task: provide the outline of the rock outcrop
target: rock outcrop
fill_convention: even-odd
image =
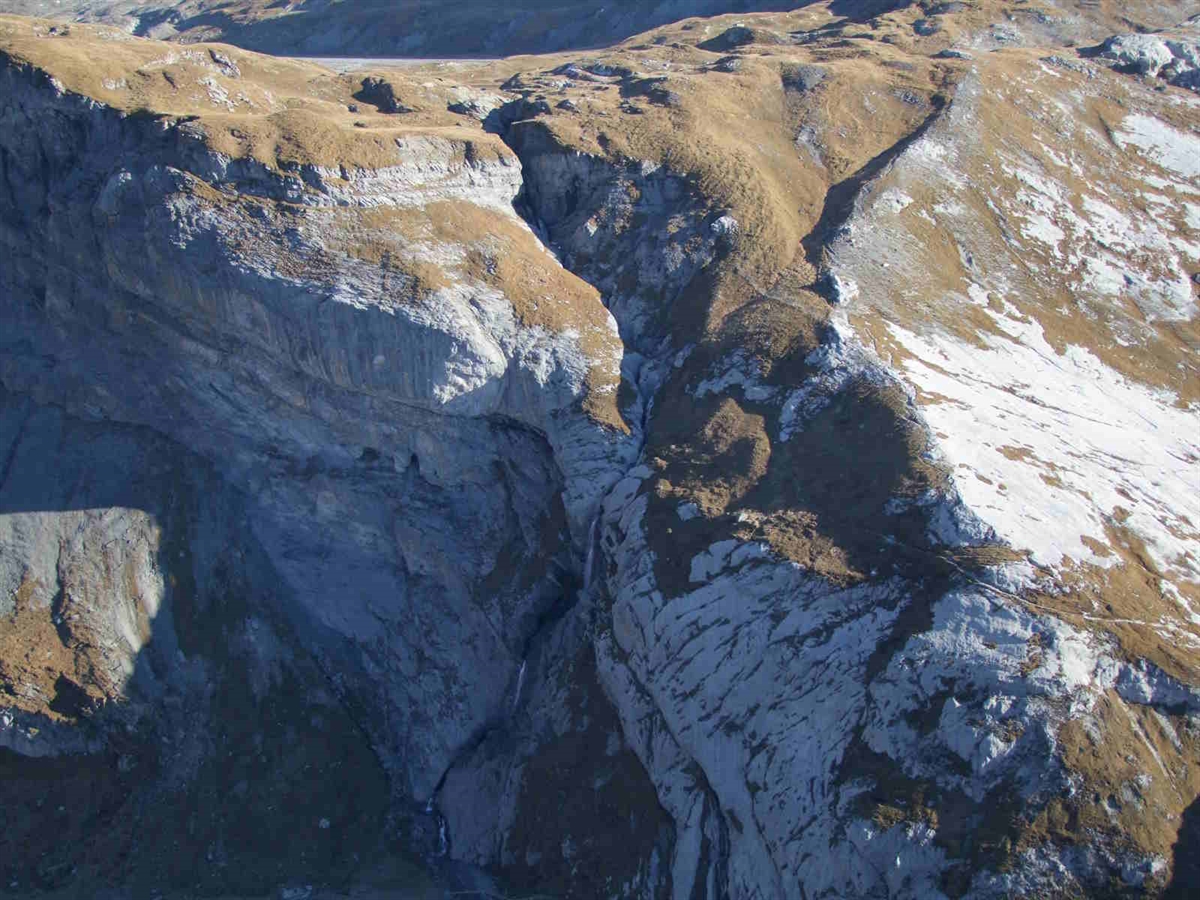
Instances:
[[[53,404],[83,422],[120,422],[166,436],[209,459],[228,490],[244,495],[249,531],[272,561],[279,609],[342,703],[355,710],[399,797],[429,800],[452,761],[505,714],[531,638],[561,602],[562,581],[578,570],[599,497],[631,460],[635,447],[614,406],[621,354],[611,319],[592,289],[565,273],[513,211],[521,167],[507,147],[479,132],[471,141],[426,132],[386,138],[395,164],[367,170],[229,157],[206,146],[208,121],[133,115],[99,103],[10,54],[5,67],[4,221],[4,383],[24,403]],[[175,605],[170,587],[129,588],[142,607],[83,584],[63,599],[63,574],[14,551],[5,578],[33,615],[60,617],[77,604],[113,621],[88,644],[107,655],[116,627],[122,656],[91,677],[100,702],[141,691],[127,681],[163,607]],[[26,752],[40,756],[79,748],[59,741],[59,729],[42,728],[13,739]],[[167,75],[203,87],[212,74],[209,53],[196,53]],[[150,558],[121,558],[92,565],[128,568],[131,578],[168,577]],[[130,526],[132,547],[157,548],[135,538],[158,527],[140,519]],[[243,59],[238,88],[253,94],[254,64]],[[499,287],[507,278],[522,292],[515,301]],[[14,547],[34,539],[18,528]]]
[[[1119,70],[1162,79],[1171,84],[1200,91],[1200,77],[1196,73],[1200,65],[1200,36],[1197,32],[1197,21],[1189,20],[1189,28],[1181,28],[1176,34],[1134,34],[1114,36],[1102,45],[1099,55]]]

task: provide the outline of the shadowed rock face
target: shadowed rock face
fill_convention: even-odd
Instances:
[[[139,891],[183,889],[254,894],[290,881],[360,879],[372,856],[386,850],[387,773],[348,713],[354,699],[337,695],[286,619],[292,598],[252,531],[243,495],[229,486],[205,460],[147,428],[84,420],[7,391],[0,398],[0,444],[6,461],[0,495],[4,579],[21,579],[5,614],[3,690],[13,707],[0,754],[0,791],[7,814],[2,844],[4,884],[17,894],[122,884]]]
[[[1200,840],[1196,802],[1193,802],[1183,816],[1177,842],[1174,851],[1174,875],[1163,896],[1171,899],[1187,897],[1200,881],[1200,859],[1197,855],[1197,845]]]
[[[450,4],[437,0],[300,0],[285,6],[263,0],[242,0],[216,8],[191,0],[173,3],[138,0],[70,0],[49,4],[42,0],[1,0],[0,12],[110,24],[137,35],[163,40],[219,41],[259,52],[291,56],[469,58],[584,50],[611,46],[661,26],[687,19],[692,29],[707,29],[701,38],[712,49],[745,45],[752,30],[742,23],[709,29],[699,17],[779,12],[816,5],[846,24],[864,24],[892,12],[913,10],[917,30],[936,35],[945,16],[971,11],[967,4],[909,0],[791,0],[668,0],[647,4],[632,0],[523,0]],[[1073,38],[1087,40],[1097,34],[1088,26],[1102,19],[1111,30],[1122,27],[1162,28],[1174,25],[1197,10],[1188,3],[1104,3],[1049,3],[1033,13],[1047,26],[1066,25]]]
[[[86,751],[102,773],[117,745],[185,741],[187,758],[154,756],[143,804],[163,804],[172,784],[193,785],[209,837],[162,870],[154,866],[98,867],[87,862],[99,845],[55,856],[44,871],[13,870],[14,881],[45,887],[105,881],[188,888],[194,865],[218,866],[203,883],[246,894],[291,881],[391,883],[371,860],[388,841],[401,840],[400,869],[421,852],[440,858],[439,816],[423,812],[453,763],[513,715],[510,697],[526,659],[576,599],[572,583],[597,500],[633,448],[630,440],[585,415],[578,399],[614,337],[594,293],[600,326],[580,344],[577,317],[566,334],[521,325],[505,295],[483,283],[432,282],[446,295],[432,303],[419,276],[384,254],[374,271],[353,255],[337,276],[337,198],[306,213],[295,192],[302,180],[209,153],[178,131],[61,95],[41,74],[11,64],[4,73],[10,139],[3,146],[4,295],[7,462],[11,543],[3,574],[17,633],[4,645],[18,662],[4,671],[17,705],[4,728],[5,745],[32,759]],[[488,160],[460,143],[417,136],[406,141],[398,169],[359,173],[353,196],[421,210],[420,192],[469,220],[468,211],[534,248],[522,276],[559,269],[512,210],[521,172],[511,154]],[[172,493],[177,472],[155,470],[175,442],[191,447],[178,466],[202,466],[237,502],[237,536],[228,536]],[[197,591],[187,563],[176,564],[161,520],[169,510],[174,527],[235,555],[252,543],[263,565]],[[276,841],[246,840],[241,828],[269,831],[261,816],[302,815],[269,792],[302,792],[308,777],[323,779],[322,791],[304,802],[304,826],[328,847],[315,855],[295,833]],[[617,822],[636,808],[641,832],[669,856],[670,832],[644,779],[628,785]],[[9,787],[23,804],[22,779],[45,778],[66,792],[69,768],[12,761]],[[317,709],[278,710],[259,696],[261,679],[288,697],[320,697]],[[93,785],[100,820],[122,813],[106,798],[125,789],[121,779]],[[594,718],[609,702],[593,688],[569,699]],[[144,672],[193,684],[193,694],[167,695]],[[31,646],[50,642],[58,673],[26,659]],[[197,646],[176,636],[181,606],[190,628],[211,628]],[[265,592],[213,610],[213,592]],[[114,421],[131,436],[109,455],[103,443]],[[105,490],[88,491],[84,459],[101,467]],[[224,696],[247,666],[251,695]],[[238,719],[237,735],[207,741],[228,716]],[[58,434],[60,420],[95,440]],[[261,637],[268,659],[245,660]],[[64,560],[62,542],[74,532],[75,554]],[[283,256],[258,257],[259,246],[277,246]],[[621,853],[622,863],[647,868],[636,854]],[[217,811],[203,798],[230,793]],[[567,489],[562,467],[580,469]],[[225,759],[245,754],[245,773]],[[364,760],[340,759],[341,744]],[[79,455],[59,460],[64,443]]]
[[[6,272],[6,298],[44,297],[44,306],[10,306],[6,380],[16,388],[46,390],[75,383],[83,392],[55,391],[54,399],[86,414],[120,415],[203,446],[237,483],[254,493],[262,541],[282,560],[284,578],[312,599],[303,629],[333,629],[383,656],[343,675],[378,687],[377,674],[391,670],[398,683],[409,683],[413,705],[394,724],[413,795],[427,796],[442,772],[438,758],[470,739],[487,707],[497,705],[538,608],[551,602],[552,587],[535,584],[566,562],[557,553],[570,553],[557,531],[567,526],[556,484],[559,478],[544,436],[497,411],[464,419],[461,429],[417,405],[419,396],[453,393],[460,406],[481,411],[496,404],[498,391],[490,384],[497,357],[489,345],[474,359],[459,350],[448,379],[429,356],[454,352],[453,338],[434,321],[412,321],[406,338],[396,317],[377,310],[360,311],[383,329],[370,339],[354,320],[359,311],[331,296],[333,286],[229,266],[229,255],[253,236],[254,220],[223,214],[188,191],[192,174],[166,163],[173,153],[168,143],[156,158],[126,156],[124,168],[87,183],[113,142],[139,143],[136,123],[63,119],[41,148],[10,159],[50,160],[38,181],[23,180],[7,234],[31,252],[13,253],[19,262]],[[426,706],[427,689],[386,661],[389,642],[399,640],[445,676],[466,716]],[[452,618],[426,622],[407,601],[427,591],[430,597],[448,594],[464,604]],[[481,561],[480,548],[510,547],[509,570],[492,588],[482,584],[496,570]],[[499,623],[488,644],[467,648],[488,613],[467,598],[476,588]],[[445,722],[456,735],[438,752],[428,743],[429,730],[408,725],[409,718]],[[414,360],[415,370],[381,372],[375,357]],[[73,352],[92,342],[85,335],[103,333],[94,359]],[[18,126],[23,141],[38,140],[30,117]],[[507,590],[527,590],[524,609],[505,597]],[[40,222],[29,222],[29,211],[59,207]],[[439,531],[444,537],[437,552],[425,541]],[[63,132],[81,134],[80,144],[63,144]],[[256,372],[227,363],[232,356],[251,364]],[[543,539],[566,549],[542,553]],[[447,514],[436,526],[429,515],[434,508]],[[53,328],[58,336],[36,339],[38,331]],[[401,423],[427,422],[428,431]]]
[[[687,17],[789,9],[798,4],[768,0],[672,0],[656,3],[541,0],[520,0],[514,3],[483,2],[459,5],[433,0],[352,0],[303,0],[287,7],[287,15],[278,15],[271,4],[250,2],[215,11],[197,3],[150,3],[110,2],[49,11],[35,2],[17,1],[3,4],[3,11],[31,15],[60,14],[129,28],[135,34],[162,39],[218,40],[260,52],[284,55],[368,56],[413,56],[433,58],[490,57],[607,46],[655,27]],[[853,9],[844,15],[872,15],[899,4],[876,3],[873,11]]]
[[[587,898],[1177,896],[1194,880],[1187,861],[1200,776],[1196,463],[1196,114],[1189,89],[1123,63],[1144,41],[1107,42],[1114,10],[996,3],[812,4],[789,13],[669,24],[624,49],[471,67],[348,75],[223,47],[145,41],[111,30],[0,18],[0,580],[0,802],[21,812],[0,838],[3,883],[50,896],[440,896],[447,891]],[[274,21],[257,10],[221,12],[251,33],[346,12],[336,2]],[[1187,5],[1159,38],[1183,73]],[[1126,5],[1130,29],[1165,13]]]

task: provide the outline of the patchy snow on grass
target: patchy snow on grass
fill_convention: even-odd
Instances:
[[[1147,320],[1188,320],[1196,315],[1191,281],[1174,251],[1175,245],[1158,223],[1148,219],[1136,220],[1107,203],[1084,195],[1082,204],[1086,218],[1075,223],[1103,249],[1097,256],[1072,253],[1072,264],[1082,262],[1091,278],[1085,276],[1084,285],[1110,295],[1130,293]]]
[[[1071,346],[1061,355],[1046,341],[1040,324],[989,311],[1009,337],[986,337],[983,350],[940,332],[920,335],[893,324],[888,328],[912,356],[903,363],[904,374],[925,393],[942,399],[922,407],[932,429],[945,436],[939,446],[957,473],[956,483],[965,503],[1012,546],[1028,550],[1039,565],[1060,566],[1071,560],[1107,566],[1117,561],[1105,526],[1119,523],[1139,534],[1158,567],[1192,581],[1200,581],[1200,490],[1200,411],[1174,407],[1175,396],[1127,381],[1084,348]]]
[[[1189,203],[1185,203],[1186,217],[1186,221],[1189,228],[1200,231],[1200,205]]]
[[[1016,192],[1017,207],[1016,214],[1025,220],[1020,233],[1028,240],[1035,240],[1049,247],[1053,256],[1061,259],[1060,245],[1067,235],[1053,220],[1055,213],[1067,206],[1067,198],[1062,188],[1055,182],[1025,168],[1004,166],[1004,171],[1025,185]]]
[[[1191,281],[1178,254],[1192,249],[1186,239],[1170,238],[1169,214],[1177,205],[1169,198],[1159,197],[1161,218],[1132,217],[1109,203],[1092,196],[1071,197],[1064,186],[1050,178],[1023,167],[1003,165],[1003,171],[1022,185],[1015,193],[1015,200],[999,201],[1012,214],[1023,220],[1019,230],[1023,239],[1046,247],[1054,259],[1063,260],[1076,275],[1076,286],[1085,292],[1115,297],[1126,296],[1135,303],[1147,321],[1175,321],[1191,319],[1197,314]],[[1067,253],[1061,250],[1066,239]]]
[[[728,359],[722,361],[723,371],[703,381],[691,391],[698,400],[712,394],[724,394],[734,387],[741,387],[747,400],[754,401],[764,401],[773,397],[778,389],[761,383],[761,377],[756,363],[746,357],[744,353],[736,352]]]
[[[1170,170],[1186,178],[1200,177],[1200,137],[1178,131],[1153,116],[1133,113],[1125,118],[1120,128],[1114,134],[1114,138],[1123,149],[1133,145],[1145,156],[1162,167]]]

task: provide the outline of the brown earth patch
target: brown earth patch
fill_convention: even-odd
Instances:
[[[1111,844],[1171,860],[1184,815],[1200,793],[1200,771],[1194,763],[1200,756],[1200,735],[1184,716],[1157,712],[1149,707],[1128,705],[1111,691],[1101,698],[1089,717],[1074,717],[1061,728],[1057,739],[1067,768],[1083,779],[1073,802],[1056,798],[1036,820],[1026,842],[1035,842],[1039,837],[1073,844],[1079,834],[1103,835]],[[1161,890],[1167,878],[1167,873],[1150,879],[1146,887]]]
[[[597,889],[617,890],[631,881],[650,849],[657,847],[660,859],[667,859],[675,831],[670,818],[659,804],[655,789],[638,758],[620,736],[622,731],[618,717],[596,679],[594,652],[585,646],[570,665],[573,712],[572,727],[545,744],[524,764],[514,826],[507,836],[506,847],[517,858],[499,872],[514,889],[564,898],[591,898]]]
[[[13,594],[14,610],[0,629],[0,695],[7,706],[46,716],[53,721],[75,721],[93,711],[119,692],[119,686],[112,684],[106,675],[100,650],[81,623],[67,623],[63,616],[71,616],[70,599],[62,596],[50,597],[46,585],[27,577]]]

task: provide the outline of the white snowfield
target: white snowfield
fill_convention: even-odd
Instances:
[[[1003,138],[990,156],[983,142],[954,128],[954,112],[885,174],[838,249],[841,275],[863,284],[863,297],[851,311],[882,310],[886,332],[900,349],[890,364],[913,389],[966,506],[1047,575],[1082,564],[1108,568],[1122,562],[1123,529],[1145,542],[1145,553],[1165,579],[1159,591],[1177,597],[1184,622],[1200,623],[1168,582],[1200,583],[1200,410],[1169,387],[1128,378],[1070,336],[1051,339],[1033,307],[1076,318],[1094,335],[1098,325],[1111,348],[1151,349],[1197,315],[1196,287],[1189,273],[1200,260],[1200,218],[1194,202],[1200,170],[1200,139],[1148,114],[1125,115],[1109,142],[1084,124],[1085,93],[1067,94],[1075,109],[1058,109],[1063,99],[1016,101],[1035,124],[1035,146]],[[896,259],[895,248],[917,245],[902,229],[933,225],[953,235],[963,265],[961,289],[943,297],[940,315],[916,325],[889,314],[904,302],[903,288],[882,281],[877,260],[888,257],[892,271],[920,265],[920,259]],[[1184,341],[1176,367],[1185,383],[1197,377],[1197,348]],[[972,108],[994,101],[992,89],[965,85],[955,103]],[[1116,183],[1088,175],[1098,156],[1133,181]],[[967,316],[992,323],[969,340],[950,329]],[[981,208],[1001,223],[1002,246],[987,231]],[[927,201],[897,204],[894,197],[911,195]]]
[[[1140,534],[1159,569],[1193,581],[1200,581],[1200,567],[1195,556],[1200,507],[1197,461],[1200,457],[1200,431],[1195,410],[1175,408],[1172,395],[1125,380],[1085,349],[1072,346],[1060,355],[1046,342],[1039,324],[988,311],[1009,337],[988,338],[985,351],[941,334],[917,335],[893,324],[890,331],[914,357],[905,360],[901,371],[920,390],[940,397],[922,409],[932,429],[941,434],[940,447],[958,474],[957,485],[965,503],[1012,546],[1028,550],[1037,565],[1055,567],[1075,561],[1107,566],[1120,560],[1110,549],[1106,528],[1118,522]]]

